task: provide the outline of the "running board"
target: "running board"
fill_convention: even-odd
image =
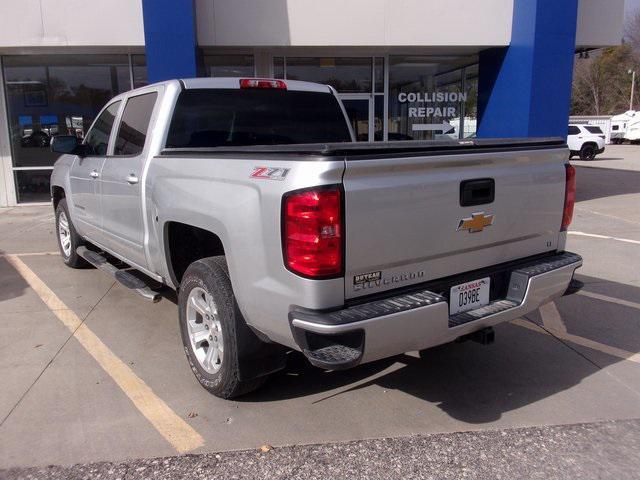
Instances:
[[[148,284],[143,280],[124,270],[119,269],[108,261],[106,257],[99,253],[88,249],[83,246],[81,246],[76,249],[78,255],[97,268],[108,274],[125,287],[133,290],[144,298],[155,303],[161,300],[161,295],[157,292],[150,288]]]

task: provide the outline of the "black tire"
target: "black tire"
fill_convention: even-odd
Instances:
[[[56,237],[61,257],[66,265],[72,268],[86,268],[89,264],[81,257],[76,252],[76,248],[84,244],[83,239],[78,235],[72,222],[69,213],[67,203],[65,198],[62,198],[58,203],[55,212]],[[67,221],[68,227],[68,236],[70,243],[70,249],[65,252],[65,248],[63,247],[60,232],[61,225],[59,220],[62,214]]]
[[[202,386],[217,397],[228,399],[242,395],[261,387],[267,379],[266,375],[254,377],[248,369],[241,367],[246,363],[256,362],[256,354],[264,344],[247,325],[238,307],[233,291],[224,255],[202,259],[193,263],[187,268],[180,285],[178,299],[180,328],[184,349],[190,366],[196,378]],[[211,295],[216,308],[223,340],[223,349],[219,369],[213,373],[206,371],[198,360],[189,337],[187,305],[191,291],[198,287]],[[253,361],[245,362],[248,358]]]
[[[588,161],[594,159],[596,155],[596,148],[594,145],[590,144],[586,144],[584,145],[583,145],[580,151],[580,159],[584,161]]]

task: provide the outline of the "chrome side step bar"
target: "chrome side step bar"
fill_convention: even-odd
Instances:
[[[107,258],[101,254],[88,249],[83,246],[81,246],[76,249],[78,255],[97,268],[108,274],[125,287],[135,291],[144,298],[155,303],[160,301],[162,298],[160,294],[154,290],[142,279],[133,275],[125,270],[118,269],[116,266],[108,262]]]

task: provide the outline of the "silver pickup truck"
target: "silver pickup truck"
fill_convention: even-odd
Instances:
[[[574,170],[568,163],[568,150],[563,139],[476,139],[460,141],[358,143],[341,103],[332,87],[305,82],[262,79],[200,78],[162,82],[116,96],[103,108],[81,144],[75,137],[54,137],[51,148],[61,154],[50,180],[61,257],[70,268],[93,264],[150,300],[159,300],[158,287],[167,286],[177,291],[182,339],[188,361],[199,382],[215,395],[228,399],[259,387],[268,375],[284,367],[288,351],[300,350],[313,365],[334,371],[410,351],[419,351],[461,338],[492,342],[494,325],[520,317],[565,293],[582,259],[565,250],[566,230],[572,218],[575,189]]]

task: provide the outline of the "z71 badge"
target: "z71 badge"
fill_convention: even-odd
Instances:
[[[257,167],[254,168],[249,178],[263,179],[268,180],[284,180],[288,173],[290,169],[288,168]]]

